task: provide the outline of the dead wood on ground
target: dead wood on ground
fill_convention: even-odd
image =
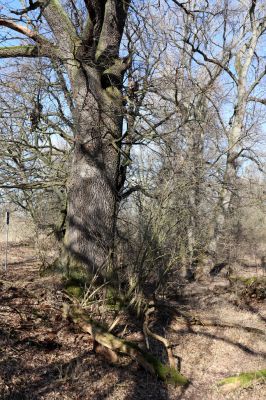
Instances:
[[[63,309],[63,317],[71,320],[74,324],[78,325],[81,330],[86,333],[89,333],[96,342],[109,349],[117,353],[121,353],[126,355],[137,361],[144,369],[155,375],[165,382],[180,386],[188,385],[189,382],[187,378],[180,374],[177,369],[162,363],[155,357],[149,353],[143,350],[136,344],[119,338],[110,333],[101,325],[99,323],[88,317],[85,311],[78,307],[73,305],[64,304]]]

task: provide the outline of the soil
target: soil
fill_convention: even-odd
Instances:
[[[228,279],[217,276],[198,283],[190,283],[183,287],[177,287],[171,299],[161,299],[161,306],[151,320],[152,330],[166,337],[172,345],[174,354],[181,363],[181,372],[191,380],[190,386],[184,388],[174,387],[161,382],[144,370],[128,357],[119,357],[119,362],[114,365],[100,354],[94,352],[91,336],[82,333],[68,322],[62,319],[61,307],[63,302],[67,300],[62,289],[61,279],[59,275],[40,277],[40,267],[33,247],[14,244],[10,247],[8,269],[0,273],[0,398],[4,400],[29,400],[78,399],[140,400],[144,399],[165,400],[218,400],[227,399],[250,400],[261,400],[266,398],[266,385],[263,381],[248,388],[226,393],[217,388],[216,383],[223,378],[243,372],[266,369],[266,353],[265,332],[266,310],[265,305],[261,299],[253,298],[243,300],[234,286],[230,286]],[[121,319],[115,329],[115,333],[131,340],[142,340],[141,327],[132,316],[121,315]],[[243,268],[239,273],[246,277],[264,274],[259,268]],[[99,308],[99,319],[112,322],[113,314],[107,310],[103,311]],[[165,357],[163,351],[157,344],[150,341],[151,350],[159,356]],[[0,245],[0,263],[4,257],[4,245]]]

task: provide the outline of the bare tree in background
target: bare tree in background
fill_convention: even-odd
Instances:
[[[61,72],[55,65],[53,69],[50,64],[42,61],[29,62],[24,59],[23,63],[14,63],[12,67],[13,73],[6,75],[4,66],[0,71],[0,75],[2,91],[0,97],[1,110],[2,112],[0,122],[1,135],[0,139],[1,149],[0,187],[6,201],[14,204],[30,214],[37,230],[46,230],[49,234],[54,233],[58,239],[62,239],[65,228],[66,198],[66,183],[68,175],[70,154],[73,141],[73,127],[70,110],[65,103]],[[46,214],[43,207],[47,207]]]

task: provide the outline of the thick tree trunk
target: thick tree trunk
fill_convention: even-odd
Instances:
[[[75,147],[72,164],[68,195],[68,226],[66,240],[67,251],[78,261],[94,272],[106,263],[111,250],[113,246],[115,221],[116,219],[116,191],[118,156],[111,148],[108,149],[106,144],[98,152],[97,156],[93,156],[94,151],[90,148],[91,144],[83,145],[79,143]],[[108,165],[103,161],[107,151],[112,152]]]
[[[1,18],[0,25],[19,33],[30,39],[30,44],[1,48],[1,57],[49,57],[66,68],[71,89],[68,91],[68,83],[64,82],[64,92],[71,104],[70,109],[73,114],[75,143],[68,187],[68,202],[65,247],[69,260],[81,264],[93,272],[105,266],[113,246],[116,217],[117,189],[122,129],[122,93],[123,75],[130,63],[130,57],[119,58],[119,51],[129,7],[130,0],[92,0],[82,2],[72,8],[75,14],[81,12],[86,19],[85,24],[73,22],[63,1],[57,0],[41,0],[32,2],[22,10],[13,11],[21,17],[22,25],[15,23],[13,19]],[[38,31],[35,25],[31,31],[30,16],[25,17],[29,11],[40,11],[38,20],[44,17],[49,28],[48,37],[42,35],[47,29]],[[85,13],[83,7],[87,7]]]
[[[105,275],[104,271],[109,264],[113,250],[117,209],[117,187],[119,175],[120,156],[119,145],[122,132],[122,97],[119,89],[109,88],[103,88],[100,79],[95,81],[94,86],[87,88],[83,81],[85,76],[81,76],[81,82],[75,81],[76,99],[77,106],[75,117],[76,131],[75,144],[68,187],[67,231],[65,240],[65,244],[69,257],[68,262],[84,266],[90,274],[101,271],[100,275]]]

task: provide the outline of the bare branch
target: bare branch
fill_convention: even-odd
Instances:
[[[264,99],[256,97],[249,97],[248,101],[262,103],[260,104],[266,105],[266,101],[265,97]]]
[[[252,84],[249,89],[248,92],[248,94],[251,94],[252,92],[260,82],[266,74],[266,66],[264,69]]]
[[[16,46],[4,47],[0,48],[0,58],[24,57],[57,57],[57,55],[54,51],[54,48],[50,48],[49,46],[41,47],[37,45],[26,45],[22,46]]]
[[[249,14],[251,26],[251,27],[253,31],[254,22],[255,18],[255,11],[257,0],[252,0],[251,3],[250,9],[249,10]]]
[[[20,33],[23,34],[36,42],[41,44],[45,44],[53,46],[53,44],[48,40],[37,32],[31,30],[25,26],[16,24],[14,21],[2,18],[0,18],[0,26],[4,26]]]
[[[47,182],[34,182],[30,183],[24,182],[26,183],[8,184],[1,184],[1,181],[0,184],[0,188],[3,189],[17,189],[26,190],[37,189],[41,189],[58,186],[61,187],[65,185],[60,181],[49,181]]]
[[[183,3],[176,0],[172,0],[177,6],[178,4],[178,8],[179,6],[186,14],[190,16],[194,19],[195,19],[195,17],[192,11],[187,9],[184,4],[185,4],[187,3]]]
[[[123,192],[119,195],[120,200],[125,199],[128,197],[133,193],[138,191],[142,193],[147,197],[151,198],[155,198],[155,196],[151,194],[145,189],[140,185],[136,185]]]
[[[197,47],[187,39],[186,40],[185,42],[190,45],[193,52],[193,53],[197,53],[201,55],[203,57],[204,61],[214,64],[218,66],[228,73],[228,74],[233,80],[236,84],[238,84],[238,80],[234,73],[228,68],[224,61],[217,60],[216,58],[210,58],[207,54]]]
[[[42,7],[42,5],[40,1],[36,1],[34,4],[32,0],[29,0],[29,6],[22,9],[18,11],[12,10],[11,13],[17,15],[22,15],[28,13],[28,12],[36,10],[38,8]]]

